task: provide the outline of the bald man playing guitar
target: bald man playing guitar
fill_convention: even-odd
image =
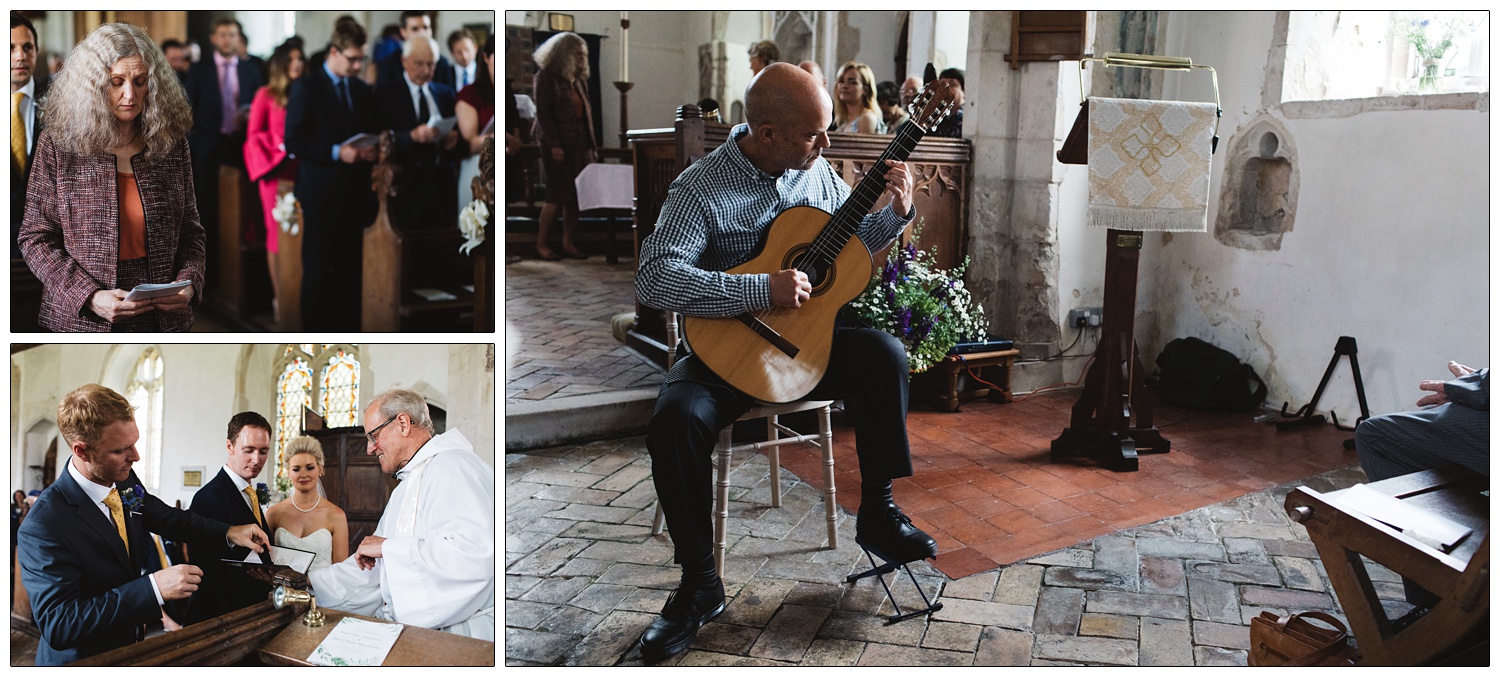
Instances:
[[[790,64],[776,62],[754,77],[745,95],[746,125],[735,126],[725,144],[686,169],[672,184],[653,233],[642,242],[636,288],[643,304],[697,318],[727,319],[732,326],[797,317],[819,302],[831,280],[831,266],[792,266],[755,273],[731,271],[767,248],[773,221],[788,208],[811,207],[833,213],[850,200],[851,190],[822,156],[832,112],[830,96],[812,76]],[[712,557],[712,451],[719,432],[756,404],[756,398],[731,385],[696,353],[676,361],[662,387],[647,437],[656,489],[683,573],[679,587],[639,641],[646,662],[660,661],[689,647],[701,626],[722,612],[726,597]],[[833,328],[831,322],[825,332],[832,340],[822,359],[827,368],[802,397],[857,400],[853,413],[863,497],[857,519],[857,542],[889,561],[910,562],[937,556],[934,540],[913,525],[892,500],[891,479],[913,474],[905,424],[909,367],[902,343],[885,332],[866,328]],[[912,178],[904,161],[885,159],[883,187],[872,169],[862,209],[850,214],[843,255],[854,263],[845,266],[857,295],[871,275],[868,249],[893,241],[915,215]],[[891,196],[890,206],[866,214],[883,191]],[[691,349],[706,352],[689,324],[687,336]],[[769,347],[781,359],[799,351]],[[795,391],[782,398],[767,401],[799,399]]]

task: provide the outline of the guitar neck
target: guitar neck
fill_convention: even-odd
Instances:
[[[900,129],[895,138],[854,189],[849,197],[833,216],[827,225],[814,241],[813,253],[824,260],[816,262],[825,264],[831,262],[844,247],[885,190],[887,166],[885,160],[904,161],[926,133],[916,124],[904,124]]]

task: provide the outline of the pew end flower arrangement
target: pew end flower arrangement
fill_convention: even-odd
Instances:
[[[988,325],[983,309],[972,297],[962,279],[970,261],[966,258],[954,269],[945,271],[936,267],[933,254],[918,248],[922,224],[919,222],[909,243],[892,249],[886,263],[872,279],[864,292],[845,307],[843,313],[846,324],[880,329],[899,339],[905,348],[911,374],[923,372],[942,360],[958,341],[986,336]]]

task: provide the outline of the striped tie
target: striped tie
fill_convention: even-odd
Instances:
[[[130,551],[125,522],[125,517],[121,501],[117,489],[111,488],[110,492],[105,498],[103,502],[109,507],[115,526],[121,539],[125,546],[128,556]]]

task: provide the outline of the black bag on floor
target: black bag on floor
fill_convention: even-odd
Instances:
[[[1240,412],[1252,410],[1262,403],[1267,393],[1267,387],[1250,366],[1241,362],[1231,353],[1199,339],[1189,337],[1176,339],[1168,343],[1158,357],[1160,397],[1165,403],[1189,409]]]

